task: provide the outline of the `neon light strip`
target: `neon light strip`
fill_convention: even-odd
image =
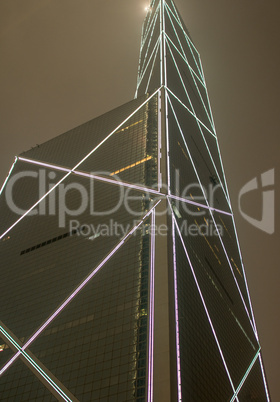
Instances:
[[[62,182],[73,172],[90,156],[109,139],[115,132],[119,130],[122,125],[124,124],[135,114],[147,103],[151,100],[154,95],[160,91],[160,87],[145,101],[137,108],[118,126],[103,140],[91,151],[78,163],[75,165],[73,169],[69,172],[57,183],[43,196],[28,210],[12,225],[0,236],[0,240],[15,226],[35,207],[53,191]]]
[[[146,62],[150,47],[151,43],[153,37],[156,24],[157,16],[159,14],[156,14],[156,18],[154,22],[153,27],[148,44],[146,52],[142,65],[142,71],[141,69],[140,77],[144,75],[144,71],[143,73],[144,68],[146,69],[150,61],[151,57],[147,63],[146,68],[145,67],[145,61]]]
[[[193,112],[196,117],[196,113],[195,110],[188,93],[183,79],[177,64],[170,46],[168,41],[167,43],[168,47],[174,63],[179,76],[183,87],[186,94],[189,102],[191,106]],[[208,119],[212,129],[213,129],[212,123],[206,110],[204,103],[203,104],[203,105],[205,109]],[[192,76],[193,80],[195,79]]]
[[[150,24],[148,23],[146,28],[145,33],[143,37],[143,42],[141,42],[141,46],[140,51],[142,54],[142,51],[146,42],[150,31],[152,26],[154,27],[155,25],[155,20],[157,20],[158,16],[158,14],[159,4],[155,12],[152,20]],[[149,17],[149,21],[150,20],[152,16],[152,12]],[[143,28],[144,30],[144,25],[145,23],[144,21]],[[152,34],[152,32],[150,36],[151,38]]]
[[[265,388],[266,395],[267,397],[267,401],[270,402],[270,398],[268,389],[266,380],[264,370],[261,354],[259,354],[259,361],[261,369],[263,380]]]
[[[161,86],[165,85],[164,84],[163,77],[163,38],[164,40],[162,32],[163,32],[162,10],[162,1],[160,0],[159,4],[160,6],[160,35],[161,39],[160,44],[160,72]],[[160,117],[160,114],[159,115]]]
[[[159,36],[153,49],[153,51],[152,51],[146,66],[145,67],[145,68],[142,74],[141,75],[138,85],[137,91],[138,90],[145,75],[151,61],[153,56],[156,52],[158,48],[158,44],[160,40],[160,36]]]
[[[18,158],[16,157],[14,162],[11,167],[7,176],[1,188],[0,193],[0,197],[8,181],[10,176],[11,176],[13,170],[17,162]]]
[[[225,211],[217,209],[208,205],[201,204],[194,201],[188,200],[184,198],[176,196],[171,194],[170,196],[169,194],[169,198],[178,200],[179,201],[185,202],[189,204],[191,204],[200,208],[202,208],[213,211],[230,216],[232,216],[232,213]]]
[[[215,225],[218,235],[226,257],[235,282],[238,290],[245,309],[251,324],[252,326],[251,319],[251,318],[248,312],[247,307],[243,298],[242,294],[235,276],[228,256],[223,243],[218,229],[212,212],[207,199],[201,182],[196,168],[191,155],[188,147],[184,137],[182,131],[172,104],[169,98],[170,105],[171,107],[179,129],[185,146],[194,169],[197,178],[203,194],[210,213],[213,221]]]
[[[64,401],[72,402],[72,398],[71,400],[58,386],[43,370],[18,344],[5,330],[1,325],[0,327],[0,331],[8,340],[18,351],[17,353],[21,354],[32,366],[48,383],[61,397]],[[1,377],[2,371],[2,370],[1,370],[0,375]]]
[[[173,260],[174,284],[175,306],[175,316],[176,338],[176,347],[177,369],[177,386],[178,398],[178,402],[182,402],[181,377],[181,369],[180,352],[180,348],[179,325],[179,319],[178,296],[178,291],[177,268],[176,256],[175,233],[175,228],[174,217],[172,220],[172,228],[173,250]],[[172,208],[169,200],[168,199],[170,209],[172,214]]]
[[[185,31],[178,14],[177,11],[177,10],[173,2],[172,3],[173,7],[177,16],[177,18],[174,14],[170,7],[169,7],[167,3],[166,5],[170,11],[174,18],[177,22],[182,31],[187,43],[193,58],[199,73],[200,74],[202,79],[203,79],[203,75],[197,63],[197,61],[193,53],[192,47],[194,49],[199,58],[201,58],[200,57],[199,53],[189,37]],[[190,45],[191,43],[191,47]]]
[[[189,63],[187,58],[184,52],[182,45],[175,29],[173,25],[173,29],[175,31],[175,35],[176,35],[181,48],[183,52],[183,55],[168,35],[165,32],[165,35],[169,41],[173,46],[176,50],[182,59],[187,65],[190,71],[192,71],[203,86],[205,86],[201,79],[193,69]],[[173,24],[172,19],[171,21],[170,17],[168,12],[168,15],[171,22],[172,26]]]
[[[260,352],[261,349],[259,347],[259,349],[253,360],[247,370],[238,387],[235,393],[231,399],[230,402],[233,402],[236,398],[241,389],[249,374],[256,361],[259,356]]]
[[[113,249],[102,261],[83,281],[73,292],[60,306],[45,322],[33,335],[22,347],[21,350],[23,351],[29,347],[30,345],[44,330],[60,313],[75,297],[87,284],[101,269],[119,249],[132,234],[136,231],[152,212],[161,201],[160,199],[153,207],[151,210],[146,213],[142,219],[137,225],[133,227],[131,231],[126,235],[123,238]],[[0,377],[8,368],[19,356],[21,352],[17,352],[6,364],[0,371]]]
[[[158,95],[158,191],[162,190],[161,189],[162,183],[162,179],[160,171],[161,164],[160,166],[161,153],[161,149],[162,145],[161,140],[161,129],[162,131],[161,122],[161,92],[159,92]]]
[[[149,316],[149,362],[148,385],[148,399],[147,397],[148,402],[153,402],[153,369],[154,363],[153,359],[154,349],[154,282],[155,248],[155,210],[153,210],[152,215],[152,222],[151,229],[152,227],[151,238],[151,246],[150,244],[151,249],[150,254],[151,252],[150,261],[150,294],[149,299],[150,297]]]
[[[146,94],[148,91],[148,89],[150,84],[151,78],[154,70],[155,62],[158,54],[159,46],[160,48],[160,43],[158,43],[154,58],[151,68],[150,74],[147,84],[145,91]],[[161,36],[160,38],[159,37],[161,43]]]
[[[178,100],[179,103],[195,118],[209,133],[210,134],[215,138],[216,138],[216,135],[213,133],[211,131],[194,113],[174,94],[169,88],[166,88],[171,95]]]
[[[233,383],[226,363],[220,344],[216,333],[211,319],[209,313],[202,293],[197,279],[195,274],[194,269],[192,264],[180,231],[176,220],[172,211],[172,216],[183,247],[190,267],[192,272],[193,277],[195,281],[196,285],[198,291],[203,304],[203,306],[205,311],[210,325],[217,345],[226,371],[232,388],[235,394],[235,388]]]

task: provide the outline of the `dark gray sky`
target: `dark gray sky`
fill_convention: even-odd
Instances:
[[[135,91],[141,28],[148,0],[0,0],[0,132],[1,140],[0,181],[3,182],[15,155],[45,141],[132,99]],[[253,227],[240,216],[237,203],[239,191],[247,181],[274,167],[277,180],[279,169],[279,95],[280,91],[279,68],[280,63],[279,48],[279,2],[259,0],[177,0],[176,3],[196,45],[201,55],[236,220],[254,309],[259,332],[272,400],[280,400],[279,379],[279,282],[279,270],[277,262],[279,251],[279,228],[277,220],[275,235],[269,235]],[[262,206],[261,193],[250,196],[244,206],[245,212],[260,219]]]

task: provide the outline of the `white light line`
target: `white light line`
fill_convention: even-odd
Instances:
[[[209,133],[210,134],[215,138],[216,138],[216,135],[212,133],[210,129],[192,112],[175,94],[168,88],[167,87],[168,92],[175,98],[176,98],[181,105],[199,122]]]
[[[87,284],[101,269],[119,249],[134,232],[139,228],[152,212],[161,201],[160,199],[144,216],[138,224],[132,228],[128,234],[123,237],[123,238],[113,249],[101,262],[82,282],[66,299],[60,306],[45,322],[29,339],[21,348],[22,352],[23,351],[28,348],[33,341],[43,332],[46,328],[60,313],[75,297]],[[17,352],[12,359],[7,362],[3,367],[0,372],[0,377],[7,369],[19,356],[21,352]]]
[[[184,242],[181,234],[176,220],[172,210],[172,216],[179,236],[186,255],[192,274],[195,281],[196,285],[198,291],[205,311],[213,334],[217,345],[228,377],[232,388],[235,394],[235,388],[230,375],[229,370],[226,363],[221,347],[216,333],[209,313],[206,304],[201,290],[197,279],[188,253]]]
[[[159,36],[155,45],[148,61],[144,71],[139,80],[137,91],[138,91],[139,88],[143,79],[145,76],[147,70],[154,54],[157,51],[159,42],[160,40],[160,36]]]
[[[202,185],[201,181],[190,152],[188,146],[186,142],[176,114],[169,98],[169,103],[171,107],[179,129],[185,146],[192,164],[197,178],[200,186],[207,205],[216,229],[222,246],[227,260],[231,271],[238,290],[242,301],[246,312],[248,316],[250,324],[252,325],[251,320],[251,318],[248,312],[247,307],[235,276],[224,245],[222,240],[213,215],[211,208],[209,204]]]
[[[237,398],[238,394],[240,391],[243,385],[251,371],[255,363],[259,356],[260,352],[261,349],[259,347],[259,349],[253,360],[249,366],[237,389],[235,393],[231,399],[230,402],[232,402]]]
[[[27,158],[24,158],[19,156],[18,159],[19,160],[27,163],[34,164],[40,166],[46,167],[47,168],[61,171],[66,172],[72,172],[70,168],[66,168],[61,166],[56,165],[43,162],[40,161]]]
[[[151,23],[148,25],[147,26],[145,32],[143,35],[143,42],[142,40],[141,45],[140,51],[142,54],[142,51],[144,47],[148,37],[151,30],[151,28],[155,26],[155,19],[156,21],[158,17],[158,13],[159,5],[158,5],[157,9],[154,14]],[[152,13],[150,14],[150,18],[151,20]],[[143,29],[144,27],[144,23],[142,28]],[[150,38],[152,35],[151,33]]]
[[[169,198],[184,202],[198,207],[201,208],[205,208],[203,209],[214,211],[219,213],[224,214],[228,216],[232,216],[232,213],[225,211],[217,209],[208,205],[201,204],[187,199],[185,198],[179,197],[171,194],[170,193]]]
[[[138,94],[138,85],[140,77],[141,61],[142,49],[141,51],[142,47],[143,40],[144,28],[144,23],[142,26],[141,36],[140,49],[139,55],[138,68],[137,79],[136,90],[134,98],[136,99]]]
[[[260,353],[259,355],[259,361],[261,369],[263,380],[265,388],[265,390],[267,398],[267,402],[270,402],[270,397],[267,384],[265,375],[264,370],[262,359],[262,357]]]
[[[152,228],[151,232],[150,253],[150,285],[149,308],[149,363],[148,384],[148,402],[153,402],[153,380],[154,358],[154,279],[155,257],[155,210],[153,210],[152,215],[152,222],[151,226]]]
[[[71,400],[59,387],[45,372],[26,352],[24,352],[20,346],[7,331],[5,331],[3,327],[0,326],[0,331],[4,336],[7,339],[7,343],[12,344],[14,348],[18,350],[17,354],[18,353],[24,357],[32,366],[48,383],[63,400],[70,402],[72,402],[72,398]],[[1,371],[0,374],[1,376]]]
[[[143,79],[144,73],[144,67],[145,69],[145,70],[149,64],[151,58],[150,56],[149,60],[146,65],[146,68],[145,67],[146,59],[147,61],[147,56],[148,56],[151,43],[154,33],[155,26],[156,24],[156,19],[155,21],[151,35],[149,40],[148,45],[144,59],[142,65],[142,69],[140,74],[140,78],[141,76]],[[156,43],[157,45],[158,40],[158,38]],[[156,44],[154,47],[155,48]]]
[[[162,182],[161,169],[160,171],[161,165],[160,161],[161,159],[161,146],[162,148],[161,137],[162,126],[161,117],[161,109],[162,105],[161,96],[161,92],[158,92],[158,191],[160,191],[162,186]]]
[[[124,124],[134,115],[147,103],[149,102],[158,91],[160,91],[160,87],[145,101],[138,107],[121,123],[104,139],[91,151],[79,162],[75,165],[73,169],[69,172],[61,179],[43,196],[28,210],[12,225],[0,236],[0,240],[15,226],[34,208],[53,191],[62,182],[73,172],[90,156],[100,147],[114,134],[121,128],[123,124]]]
[[[16,157],[13,164],[12,165],[6,178],[1,188],[0,193],[0,197],[9,179],[9,177],[10,177],[13,170],[17,162],[18,158]]]
[[[204,84],[193,69],[189,63],[186,57],[183,56],[183,55],[174,43],[169,36],[165,33],[165,35],[169,42],[170,42],[177,52],[187,66],[189,70],[193,73],[202,85],[204,86]]]
[[[187,35],[180,19],[177,12],[176,8],[172,1],[172,4],[176,13],[177,17],[174,14],[170,7],[169,7],[167,3],[166,5],[173,16],[174,18],[177,22],[185,37],[188,47],[189,48],[194,61],[200,75],[203,80],[204,78],[202,72],[200,69],[195,56],[194,57],[193,48],[200,59],[200,55],[196,48],[192,42],[191,38]]]
[[[175,316],[176,338],[176,347],[177,369],[177,384],[178,402],[182,402],[181,377],[181,369],[180,352],[180,348],[179,325],[179,318],[178,295],[178,290],[177,267],[176,255],[175,232],[175,227],[174,218],[173,216],[172,223],[172,229],[173,251],[173,261],[174,283],[175,306]],[[169,207],[172,214],[172,208],[169,200],[168,199]]]
[[[158,41],[157,47],[154,58],[151,69],[150,74],[147,85],[145,91],[146,94],[148,91],[148,87],[149,89],[150,81],[154,70],[155,62],[158,54],[159,46],[160,48],[160,44]],[[161,41],[161,38],[160,39]]]

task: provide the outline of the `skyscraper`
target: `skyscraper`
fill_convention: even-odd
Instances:
[[[0,207],[1,221],[1,255],[0,392],[1,400],[133,401],[269,401],[258,337],[246,281],[204,76],[199,54],[172,0],[153,0],[143,26],[136,95],[134,100],[18,156],[1,191]]]

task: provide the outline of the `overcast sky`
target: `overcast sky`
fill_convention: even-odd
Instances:
[[[1,140],[0,181],[3,182],[15,155],[45,141],[132,99],[135,91],[141,27],[145,14],[147,0],[0,0],[0,132]],[[250,180],[273,168],[277,179],[279,171],[279,95],[280,91],[279,70],[279,2],[259,0],[177,0],[176,3],[196,45],[201,55],[236,220],[254,309],[259,332],[272,400],[280,400],[279,381],[279,315],[279,228],[277,220],[275,234],[269,235],[253,227],[238,212],[238,195],[241,188]],[[261,192],[255,192],[248,196],[243,205],[244,212],[261,220],[262,198]]]

